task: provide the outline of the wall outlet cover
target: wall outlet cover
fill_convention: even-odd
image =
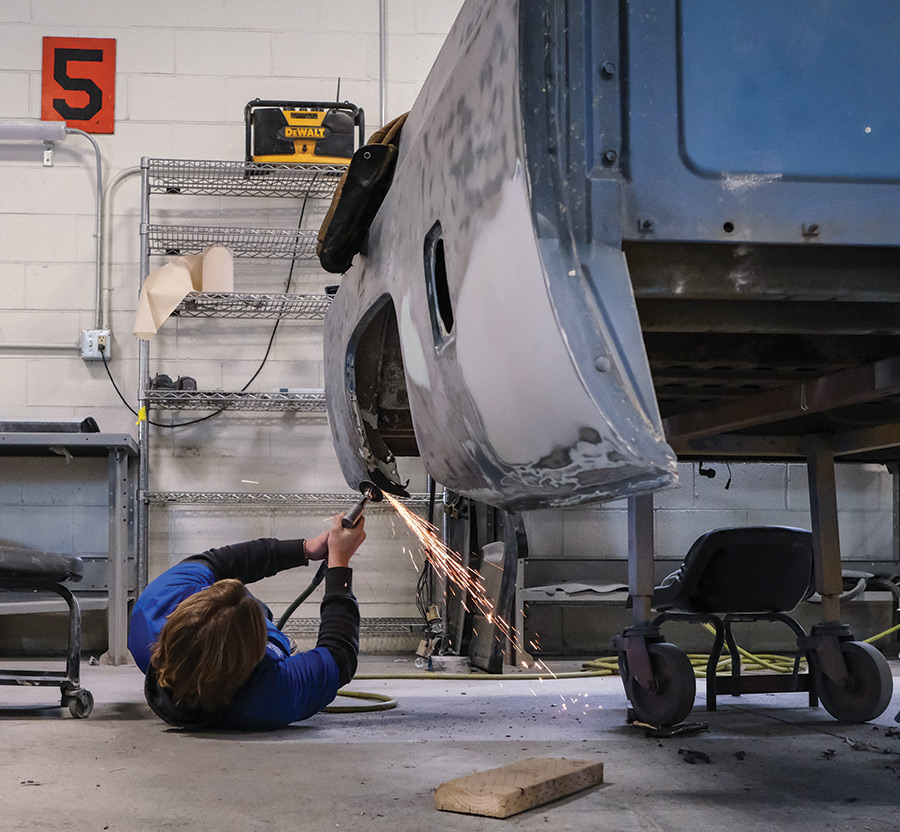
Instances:
[[[104,354],[108,361],[111,357],[111,339],[109,330],[82,330],[81,335],[81,356],[85,361],[98,360],[103,360]],[[103,354],[101,355],[101,347]]]

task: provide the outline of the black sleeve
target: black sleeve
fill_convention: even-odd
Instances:
[[[346,685],[356,672],[359,647],[359,636],[360,616],[358,604],[352,590],[352,569],[348,567],[331,567],[326,570],[325,579],[325,591],[320,610],[321,620],[316,647],[326,647],[338,663],[340,674],[340,686]]]
[[[235,577],[245,583],[251,583],[293,567],[308,565],[308,560],[304,551],[304,539],[284,540],[269,538],[261,538],[256,540],[210,549],[186,560],[202,560],[209,564],[218,580]]]

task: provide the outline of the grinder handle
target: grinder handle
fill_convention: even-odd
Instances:
[[[341,521],[342,527],[347,529],[355,527],[359,520],[370,498],[367,492],[361,498],[343,517]]]

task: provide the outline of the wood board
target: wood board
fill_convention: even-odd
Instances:
[[[436,809],[491,817],[504,818],[569,795],[603,782],[603,763],[562,758],[530,758],[521,761],[445,782],[436,789],[434,797]]]

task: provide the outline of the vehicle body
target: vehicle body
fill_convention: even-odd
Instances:
[[[692,453],[674,429],[681,414],[900,353],[900,329],[882,305],[899,302],[898,283],[900,56],[893,45],[900,28],[900,7],[884,0],[859,7],[844,0],[802,1],[776,5],[750,0],[609,0],[471,0],[465,3],[404,126],[394,181],[325,319],[325,381],[335,446],[346,479],[401,491],[404,481],[396,457],[419,454],[436,482],[476,500],[509,510],[571,505],[651,492],[674,483],[676,454]],[[807,434],[823,416],[799,411],[783,421],[787,434]],[[896,421],[897,405],[885,399],[879,420]]]

